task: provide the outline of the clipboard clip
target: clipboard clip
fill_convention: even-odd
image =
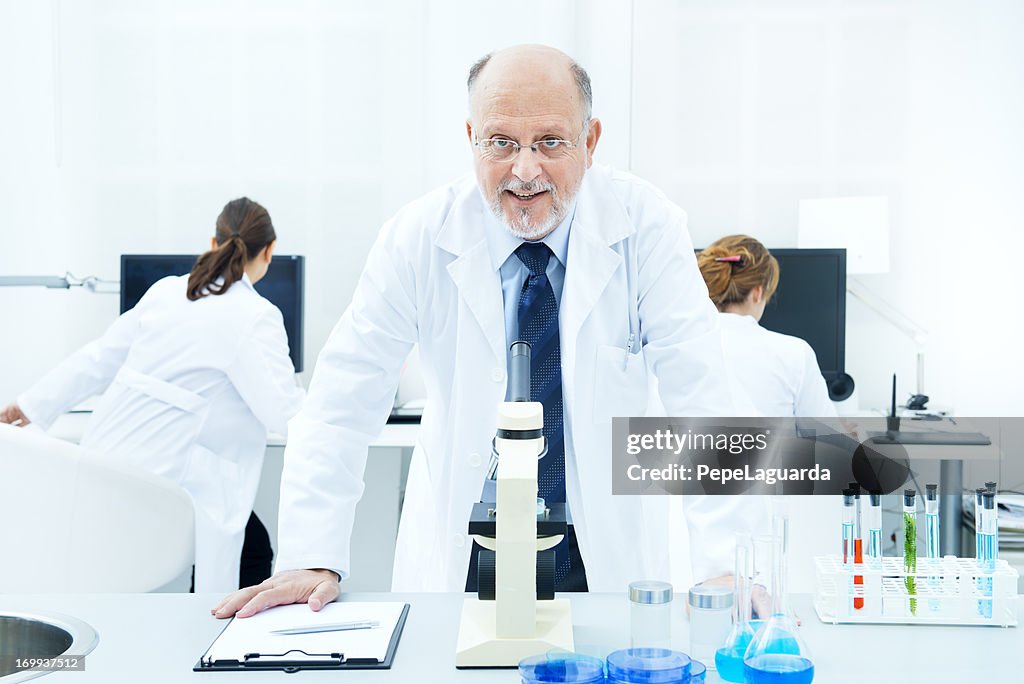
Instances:
[[[280,654],[263,654],[254,652],[245,654],[239,666],[256,668],[279,667],[285,672],[294,673],[311,666],[318,668],[338,667],[346,661],[343,653],[318,654],[306,652],[300,649],[292,649]]]

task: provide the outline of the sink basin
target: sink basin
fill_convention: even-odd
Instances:
[[[47,671],[20,671],[15,668],[14,658],[51,658],[62,655],[84,656],[94,649],[98,641],[98,635],[92,627],[78,619],[56,613],[37,611],[25,612],[0,610],[0,684],[14,684],[45,675]]]

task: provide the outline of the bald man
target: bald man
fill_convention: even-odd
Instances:
[[[695,261],[684,212],[645,181],[592,164],[603,126],[592,114],[591,84],[587,73],[567,55],[545,46],[517,46],[485,56],[469,70],[467,140],[474,153],[476,171],[409,204],[382,227],[350,304],[320,354],[303,411],[291,422],[282,481],[277,575],[227,597],[212,611],[219,617],[248,616],[276,604],[305,602],[315,611],[336,598],[350,567],[349,542],[369,444],[386,423],[402,364],[413,345],[418,345],[428,397],[410,469],[396,548],[393,591],[461,591],[475,588],[474,544],[466,535],[471,506],[481,499],[499,403],[506,400],[507,349],[514,340],[532,343],[532,400],[543,403],[548,455],[538,463],[539,495],[549,502],[565,502],[572,521],[569,535],[556,550],[556,591],[622,591],[631,580],[668,577],[668,497],[611,496],[610,417],[652,415],[735,415],[725,377],[716,314]],[[688,497],[684,504],[690,535],[690,560],[696,580],[720,578],[731,568],[733,533],[750,527],[746,509],[724,497]]]

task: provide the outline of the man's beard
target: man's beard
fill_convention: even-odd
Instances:
[[[555,229],[565,217],[570,203],[562,199],[552,183],[544,181],[524,182],[514,177],[501,183],[495,190],[490,203],[490,209],[497,219],[513,236],[525,240],[537,239],[546,235]],[[546,191],[551,194],[551,207],[547,217],[540,224],[533,226],[530,221],[536,211],[534,207],[523,207],[517,210],[510,219],[503,207],[501,201],[506,190],[522,194],[531,194]]]

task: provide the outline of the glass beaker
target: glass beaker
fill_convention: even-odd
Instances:
[[[744,656],[744,676],[747,684],[808,684],[813,681],[814,668],[809,650],[798,634],[795,621],[788,612],[785,600],[788,538],[788,518],[778,514],[773,517],[771,584],[772,614],[759,629],[750,643]]]
[[[750,595],[753,576],[753,564],[752,560],[753,544],[750,534],[738,534],[736,538],[734,581],[733,625],[724,645],[715,652],[715,666],[721,679],[730,682],[744,682],[743,662],[746,650],[753,638],[754,632],[750,624],[751,604]]]
[[[673,599],[673,588],[670,583],[659,581],[638,581],[629,583],[628,592],[630,603],[630,644],[632,648],[671,648],[671,603]]]

